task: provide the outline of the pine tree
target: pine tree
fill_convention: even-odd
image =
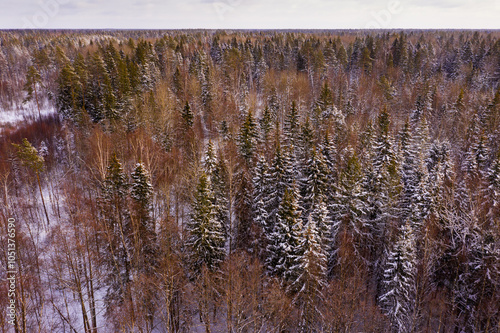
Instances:
[[[12,144],[17,150],[17,155],[23,165],[27,166],[30,169],[35,172],[36,177],[42,204],[47,222],[48,226],[50,223],[48,213],[46,208],[43,194],[41,185],[40,174],[45,170],[44,158],[38,152],[36,148],[32,146],[30,142],[24,137],[21,144]]]
[[[323,249],[327,252],[330,258],[334,254],[335,248],[335,241],[340,225],[339,221],[333,222],[330,216],[327,205],[321,200],[313,205],[311,213],[308,218],[308,222],[310,220],[314,221]]]
[[[88,81],[89,77],[88,68],[84,56],[80,53],[78,53],[74,61],[73,65],[74,71],[77,77],[78,82],[76,86],[77,98],[77,106],[83,110],[81,111],[86,111],[86,98],[88,86]]]
[[[206,266],[209,270],[213,271],[217,270],[225,255],[225,250],[224,248],[225,242],[222,225],[215,218],[215,212],[213,204],[213,195],[210,189],[210,182],[206,174],[203,171],[200,176],[193,200],[191,218],[187,226],[188,237],[186,243],[189,257],[188,259],[193,276],[196,277],[201,271],[203,266]]]
[[[32,100],[34,95],[39,115],[39,120],[41,120],[41,113],[38,94],[37,88],[39,90],[42,85],[42,79],[40,73],[36,70],[34,66],[29,66],[27,72],[26,77],[26,81],[24,87],[24,89],[27,93],[26,101]]]
[[[78,102],[79,97],[78,93],[80,89],[78,79],[73,67],[69,62],[62,69],[57,80],[58,82],[58,88],[56,104],[59,112],[64,118],[72,120],[74,123],[78,123],[82,118],[81,111],[81,107]]]
[[[393,332],[413,332],[414,328],[414,322],[413,317],[415,309],[415,299],[416,295],[415,278],[417,261],[415,251],[415,241],[412,229],[408,221],[402,228],[395,244],[389,255],[385,264],[383,283],[383,294],[379,297],[379,301],[384,311],[390,318]]]

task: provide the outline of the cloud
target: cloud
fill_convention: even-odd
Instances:
[[[500,15],[500,0],[356,0],[352,1],[330,0],[168,0],[109,0],[105,2],[98,0],[20,0],[3,3],[0,15],[0,28],[21,28],[24,21],[45,12],[43,5],[57,1],[60,5],[55,15],[49,15],[45,28],[242,28],[263,29],[282,28],[318,28],[322,29],[349,28],[363,28],[373,21],[378,13],[384,13],[392,1],[399,1],[403,10],[384,20],[386,28],[500,28],[497,22]]]

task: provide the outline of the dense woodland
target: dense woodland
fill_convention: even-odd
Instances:
[[[0,239],[6,244],[7,218],[17,220],[18,267],[16,332],[500,332],[500,32],[494,31],[192,31],[0,31],[0,111],[31,109],[31,120],[1,125],[0,131]],[[0,308],[7,308],[6,253],[1,249]],[[3,310],[0,315],[0,332],[12,332]]]

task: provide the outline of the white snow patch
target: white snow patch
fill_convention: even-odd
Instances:
[[[39,116],[37,107],[34,103],[30,102],[22,105],[15,109],[8,110],[0,108],[0,133],[3,128],[10,126],[15,127],[17,124],[22,122],[26,123],[30,123],[38,119]],[[57,113],[53,106],[48,106],[44,105],[41,108],[40,113],[42,117],[50,115]]]

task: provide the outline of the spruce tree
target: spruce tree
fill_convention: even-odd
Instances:
[[[251,253],[253,251],[253,247],[255,232],[251,214],[253,202],[253,186],[250,171],[246,163],[241,163],[237,168],[239,170],[235,176],[236,181],[235,188],[235,193],[236,193],[234,205],[235,213],[236,227],[234,231],[236,238],[236,247]]]
[[[154,274],[158,265],[158,249],[154,218],[151,216],[153,188],[150,182],[150,176],[142,163],[137,163],[131,175],[131,184],[130,195],[132,203],[132,211],[131,215],[133,228],[134,242],[135,244],[134,249],[135,269],[145,277]],[[152,293],[146,292],[141,301],[144,305],[146,310],[146,316],[151,323],[154,318],[154,305]]]
[[[188,101],[187,100],[181,112],[181,117],[183,118],[186,128],[191,128],[193,125],[194,116],[191,110],[191,108]]]
[[[213,201],[215,217],[220,224],[222,225],[225,237],[228,237],[229,213],[229,201],[227,187],[228,176],[227,173],[226,165],[220,151],[219,152],[219,156],[216,156],[216,152],[211,141],[209,141],[205,157],[204,169],[210,181],[210,190],[213,195]]]
[[[94,122],[101,122],[104,118],[113,122],[119,118],[116,108],[116,99],[115,92],[112,85],[112,80],[109,74],[104,61],[97,51],[91,59],[89,71],[90,76],[89,80],[90,84],[89,90],[87,95],[88,99],[88,105],[87,110],[89,114]]]
[[[416,290],[415,280],[417,260],[415,250],[415,241],[411,225],[407,222],[401,229],[400,233],[397,240],[389,254],[385,265],[383,281],[383,294],[379,297],[379,301],[383,310],[390,318],[392,328],[392,332],[413,332],[414,328],[414,318]]]
[[[307,221],[314,221],[323,249],[329,252],[334,250],[334,243],[339,229],[340,223],[339,221],[332,221],[331,217],[329,213],[327,205],[322,200],[318,200],[320,201],[314,203],[310,214]]]
[[[107,277],[110,286],[106,296],[107,304],[109,309],[123,301],[126,296],[132,273],[131,269],[133,250],[133,230],[127,203],[129,188],[127,177],[118,158],[114,153],[107,168],[106,176],[102,184],[101,211],[104,221],[104,228],[105,232],[103,241],[106,245],[107,254],[105,260],[110,270]]]
[[[369,229],[363,218],[366,210],[366,196],[362,189],[363,174],[361,168],[357,155],[354,152],[347,160],[347,164],[340,174],[338,184],[330,208],[332,215],[332,219],[334,224],[340,223],[340,229],[352,236],[353,240],[352,245],[356,253],[361,254],[369,233]],[[330,263],[330,271],[334,263]]]
[[[303,165],[307,162],[310,157],[315,145],[314,138],[315,134],[308,117],[305,121],[301,126],[298,140],[298,156],[299,160]]]
[[[268,141],[270,133],[273,128],[273,124],[271,112],[268,106],[266,106],[263,111],[261,116],[259,120],[260,130],[260,141],[265,143]]]
[[[431,199],[428,189],[428,170],[425,164],[426,157],[428,153],[427,140],[425,134],[420,134],[416,135],[410,131],[409,123],[406,123],[400,135],[400,149],[402,161],[400,169],[402,193],[400,199],[400,217],[402,221],[411,220],[415,227],[415,232],[419,234],[423,222],[429,213]],[[425,132],[418,126],[420,132]]]
[[[311,212],[313,205],[326,201],[329,188],[328,180],[329,172],[325,161],[321,153],[314,149],[311,154],[311,156],[307,162],[304,172],[303,191],[303,203],[304,213],[306,217]]]
[[[311,218],[308,223],[306,229],[302,232],[297,249],[298,255],[296,267],[292,267],[293,275],[297,277],[288,288],[288,292],[292,294],[295,303],[299,310],[299,331],[304,332],[310,332],[321,323],[319,321],[322,316],[320,306],[323,299],[323,291],[326,286],[327,262],[327,252],[324,247],[318,227],[314,218]]]
[[[274,225],[279,206],[284,195],[286,189],[292,185],[294,178],[292,167],[292,163],[288,152],[283,152],[279,143],[276,148],[275,154],[269,170],[267,183],[269,187],[269,190],[266,194],[264,201],[271,225]]]
[[[288,145],[293,146],[297,143],[300,125],[299,122],[299,115],[297,106],[295,101],[292,101],[289,111],[286,115],[283,132]]]
[[[256,144],[256,140],[258,136],[254,119],[251,111],[249,111],[246,116],[245,120],[241,126],[238,138],[239,147],[241,156],[249,163],[251,162],[254,155]]]
[[[331,204],[335,195],[335,191],[338,174],[337,157],[337,153],[336,148],[333,141],[326,132],[321,144],[321,152],[324,158],[325,163],[327,167],[327,184],[329,189],[326,197],[325,202],[330,210]],[[331,210],[329,214],[332,214]]]
[[[275,225],[272,232],[269,236],[266,263],[267,268],[270,273],[280,278],[283,286],[287,286],[298,278],[297,266],[299,257],[299,245],[301,237],[302,225],[301,214],[299,204],[299,194],[295,184],[292,187],[285,190],[284,196],[279,206]]]
[[[329,87],[326,80],[321,88],[320,94],[313,107],[314,112],[313,113],[313,123],[315,127],[320,128],[325,128],[325,122],[335,114],[339,111],[334,107],[333,99],[333,95],[332,91]]]
[[[388,232],[388,223],[395,213],[398,184],[397,166],[395,153],[393,149],[393,141],[389,133],[390,125],[390,120],[388,112],[385,108],[379,115],[378,120],[378,124],[375,137],[368,142],[370,154],[368,162],[371,168],[367,166],[362,185],[363,190],[365,193],[365,210],[363,218],[364,222],[368,229],[369,234],[365,242],[367,257],[372,271],[372,275],[379,283],[382,273],[380,264],[388,251],[388,245],[386,239]]]
[[[217,163],[216,152],[213,144],[211,140],[209,140],[205,154],[204,165],[204,169],[208,177],[212,178],[214,175]]]
[[[258,254],[261,258],[265,254],[265,250],[267,245],[267,241],[266,235],[270,235],[273,229],[273,224],[272,224],[266,209],[265,201],[270,190],[268,182],[269,178],[267,161],[263,155],[259,155],[254,170],[254,176],[252,180],[253,184],[252,207],[252,214],[254,223],[259,233],[255,240],[259,242],[254,246],[260,250]]]
[[[219,221],[215,218],[215,210],[213,204],[213,194],[210,189],[210,182],[206,174],[202,172],[199,179],[192,203],[192,211],[190,220],[187,226],[188,237],[186,243],[188,254],[188,260],[194,278],[199,275],[203,266],[212,271],[217,270],[225,255],[225,240],[222,226]]]
[[[136,256],[139,266],[139,270],[150,273],[156,264],[156,257],[157,253],[156,244],[156,232],[155,223],[151,215],[152,207],[152,202],[153,188],[150,182],[150,176],[142,163],[137,163],[131,175],[131,187],[130,194],[132,201],[133,213],[132,215],[136,238],[135,241],[138,243]]]

